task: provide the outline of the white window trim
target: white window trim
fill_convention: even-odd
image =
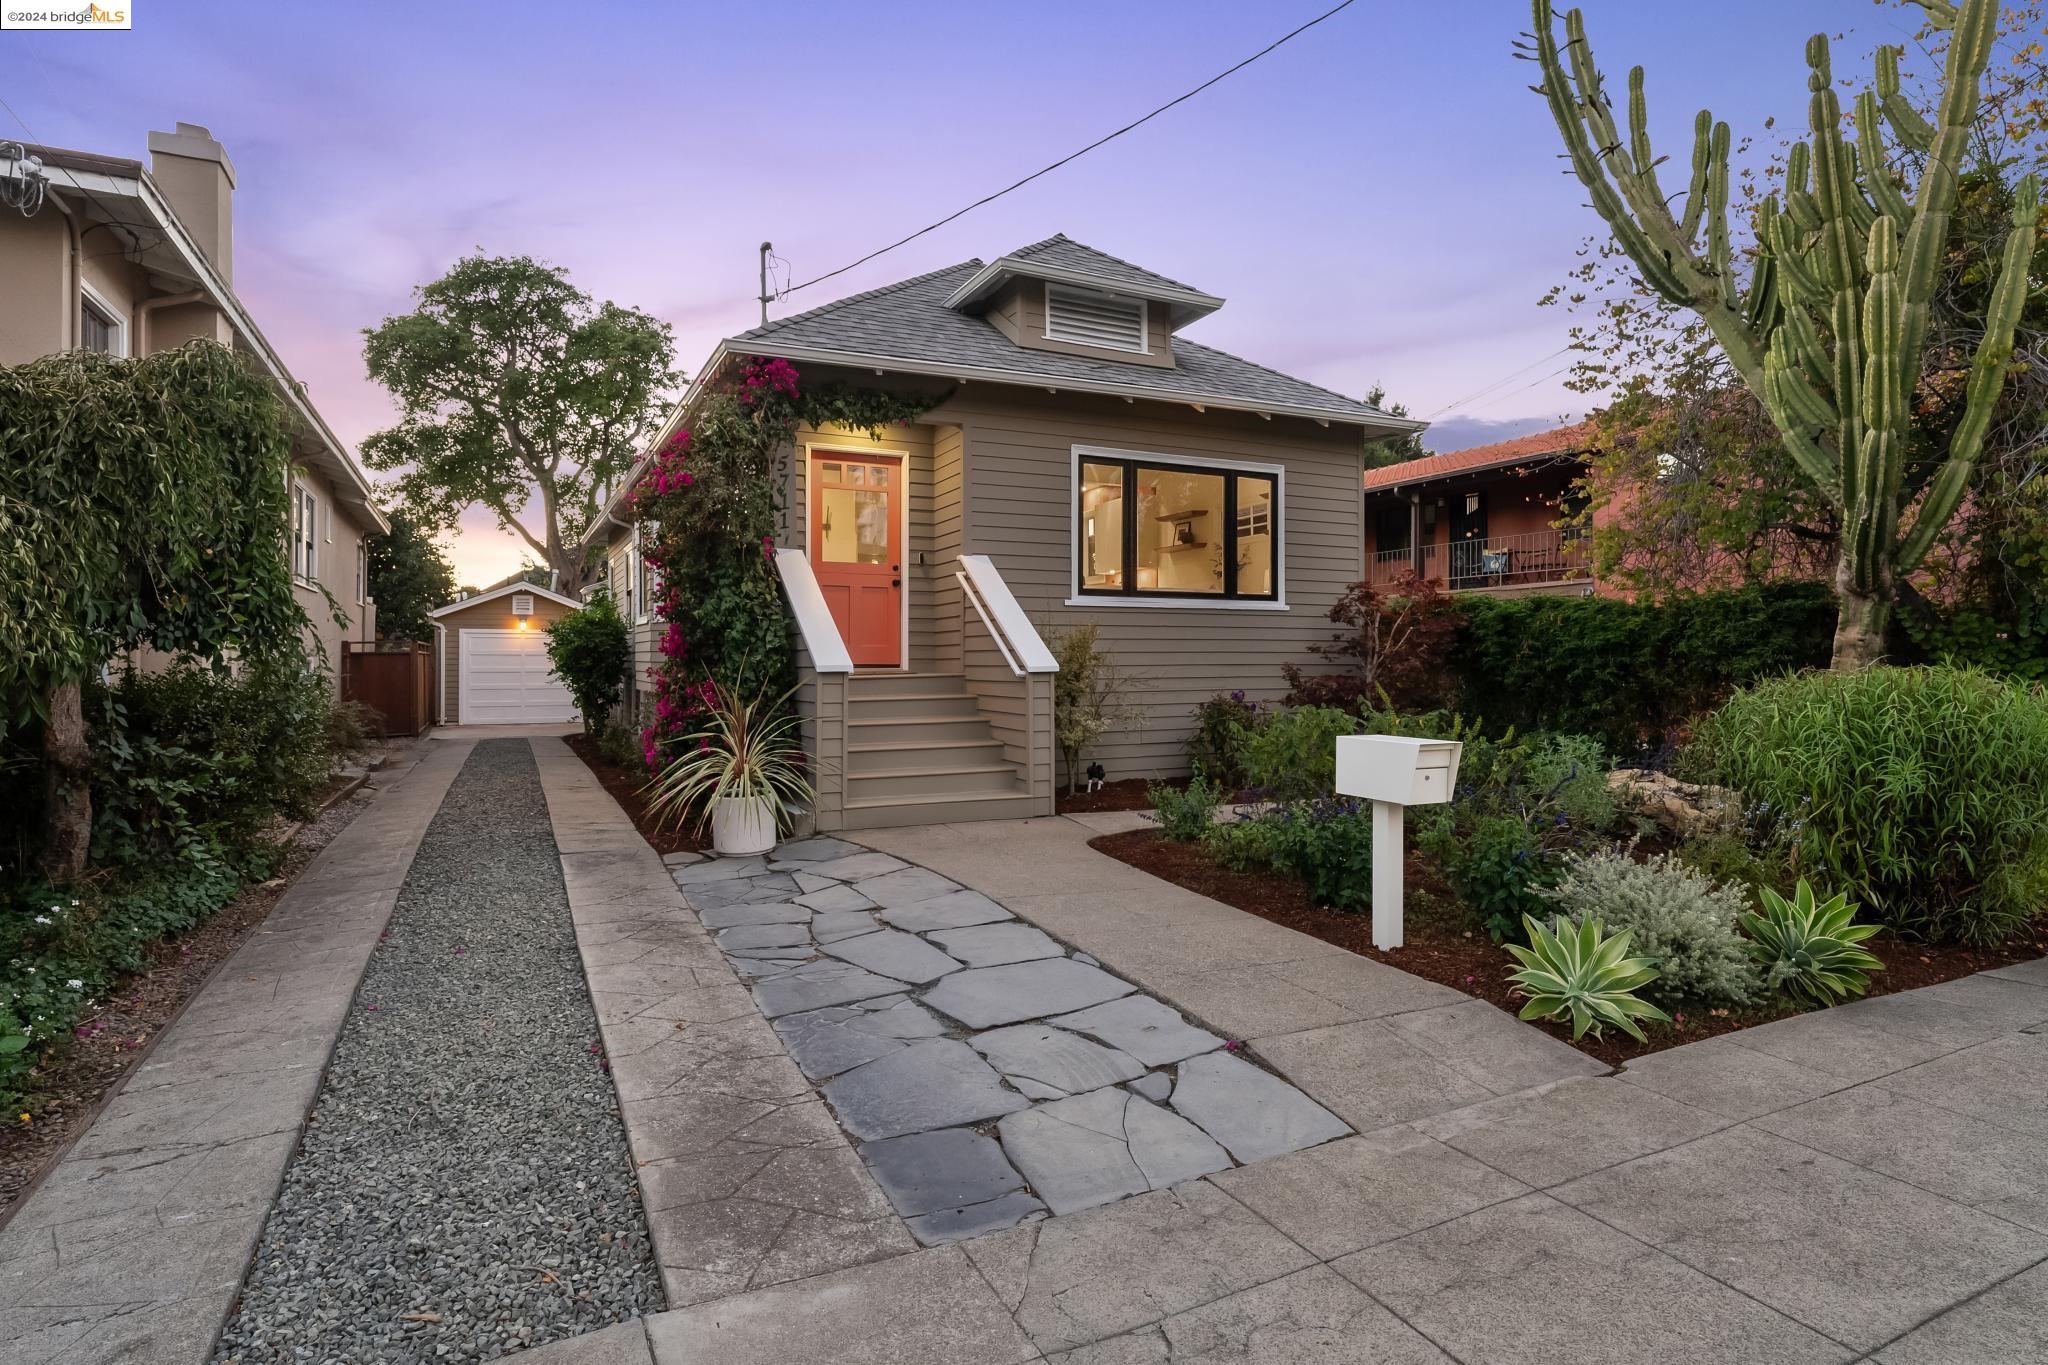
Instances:
[[[365,607],[368,603],[367,584],[367,545],[359,541],[356,548],[356,605]]]
[[[1249,460],[1227,460],[1172,453],[1075,444],[1071,448],[1069,495],[1070,531],[1068,542],[1069,596],[1064,605],[1077,608],[1140,609],[1179,609],[1284,612],[1290,609],[1287,599],[1285,508],[1285,466]],[[1275,596],[1272,600],[1219,599],[1082,593],[1080,579],[1080,500],[1083,464],[1093,459],[1200,467],[1272,478],[1274,486],[1274,526],[1276,531]]]
[[[88,305],[109,320],[113,342],[108,354],[118,358],[128,358],[130,354],[129,326],[125,314],[82,277],[79,281],[80,339],[82,346],[83,334],[83,312]]]
[[[1073,285],[1046,281],[1044,288],[1043,306],[1044,316],[1044,334],[1042,339],[1064,345],[1080,346],[1087,349],[1125,354],[1150,355],[1149,338],[1149,301],[1143,298]],[[1122,302],[1137,302],[1139,311],[1139,345],[1134,348],[1111,346],[1054,336],[1051,331],[1053,296],[1055,292],[1073,295],[1112,299]]]
[[[317,527],[321,503],[311,486],[295,473],[290,484],[293,508],[290,530],[294,545],[291,562],[294,579],[309,586],[318,582]]]
[[[632,598],[631,607],[636,625],[650,622],[651,616],[646,598],[650,596],[642,552],[642,527],[637,523],[633,527],[629,550],[628,565],[628,594]]]

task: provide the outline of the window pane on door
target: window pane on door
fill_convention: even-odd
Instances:
[[[1220,475],[1144,468],[1138,467],[1136,590],[1192,594],[1222,594],[1224,590],[1224,477]]]
[[[1241,596],[1271,596],[1274,591],[1274,485],[1271,479],[1240,474],[1236,480],[1237,535],[1236,539],[1237,591]]]
[[[1081,583],[1086,588],[1121,588],[1124,582],[1123,559],[1124,468],[1118,464],[1088,464],[1083,465],[1080,511],[1081,523]]]
[[[823,562],[880,565],[888,562],[889,542],[889,499],[886,492],[864,488],[828,488],[821,490],[821,558]]]

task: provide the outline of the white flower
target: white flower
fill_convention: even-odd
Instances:
[[[69,988],[75,990],[82,990],[84,985],[83,980],[75,978],[66,982]]]
[[[54,922],[49,916],[35,916],[35,922],[42,925],[48,925]]]

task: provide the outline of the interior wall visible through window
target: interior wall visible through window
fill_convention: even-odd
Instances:
[[[1077,517],[1078,587],[1085,594],[1264,600],[1277,600],[1280,513],[1275,478],[1263,473],[1118,459],[1084,458],[1080,470]]]

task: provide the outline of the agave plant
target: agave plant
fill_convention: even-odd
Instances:
[[[706,818],[719,803],[764,800],[774,812],[778,832],[787,830],[791,814],[813,798],[813,788],[806,772],[807,757],[801,747],[799,716],[788,704],[794,688],[770,699],[764,691],[749,700],[714,680],[702,689],[703,709],[695,726],[683,739],[678,752],[647,785],[649,811],[662,823]]]
[[[1630,930],[1607,936],[1600,920],[1590,918],[1575,926],[1561,916],[1554,916],[1549,929],[1524,914],[1523,921],[1530,946],[1508,945],[1508,950],[1523,966],[1509,978],[1529,1000],[1519,1014],[1522,1019],[1570,1020],[1575,1041],[1590,1031],[1598,1038],[1609,1023],[1640,1041],[1646,1041],[1637,1019],[1669,1020],[1666,1013],[1633,995],[1634,989],[1660,976],[1648,959],[1628,957]]]
[[[1870,971],[1884,970],[1882,961],[1858,945],[1880,931],[1878,924],[1853,924],[1854,909],[1843,892],[1822,903],[1806,880],[1800,879],[1790,902],[1768,887],[1761,890],[1762,912],[1742,915],[1740,922],[1749,938],[1745,949],[1764,967],[1767,984],[1806,1003],[1823,1006],[1866,993]]]

